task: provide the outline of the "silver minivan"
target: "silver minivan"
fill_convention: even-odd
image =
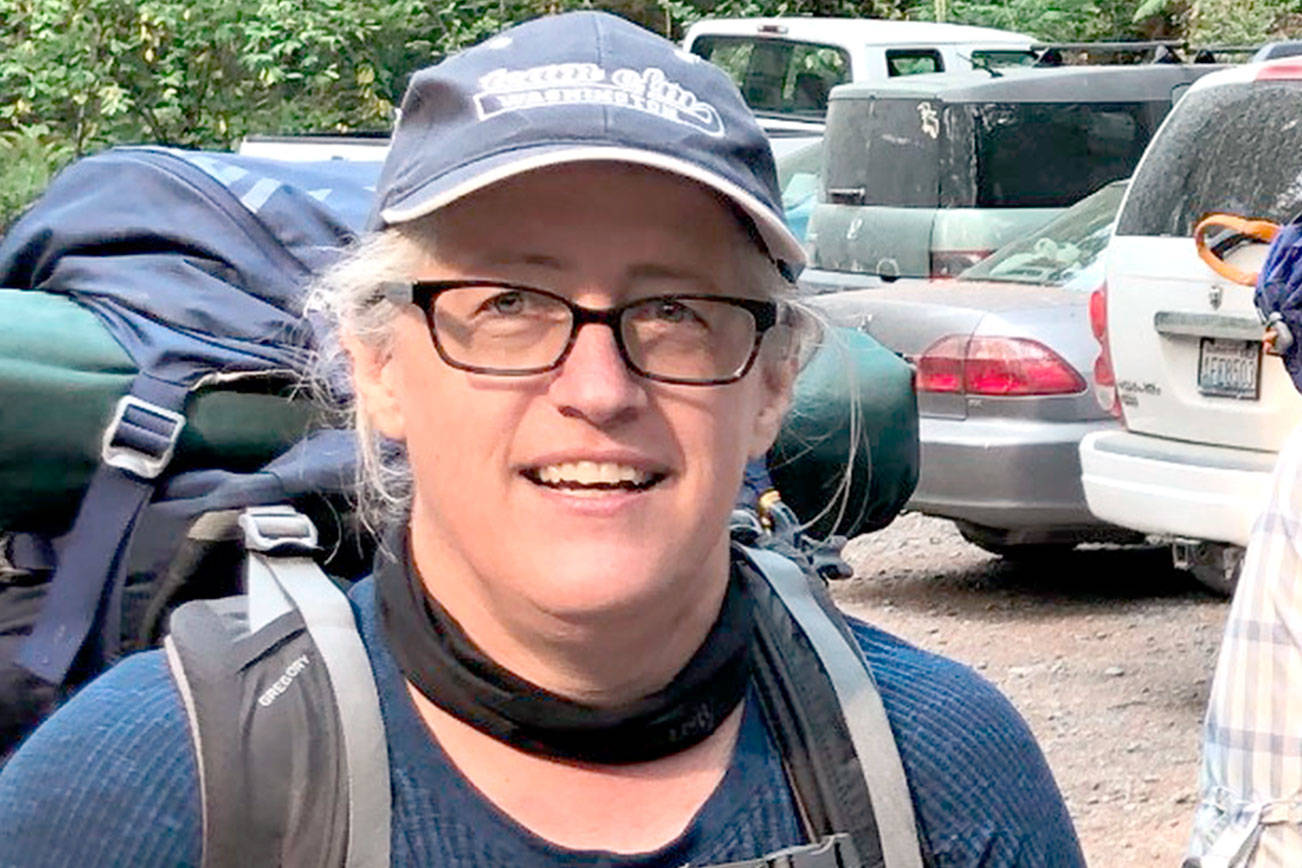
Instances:
[[[1007,242],[1035,231],[1064,209],[1106,183],[1129,176],[1164,116],[1190,83],[1218,67],[1210,65],[1152,64],[1148,65],[1041,68],[919,76],[885,82],[843,85],[832,92],[828,109],[822,189],[811,215],[807,237],[812,262],[801,280],[813,292],[869,287],[900,277],[952,277]]]

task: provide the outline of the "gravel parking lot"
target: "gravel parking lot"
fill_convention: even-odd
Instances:
[[[1009,563],[964,542],[949,522],[907,513],[885,530],[852,540],[845,553],[856,577],[833,585],[834,597],[849,611],[919,645],[968,663],[1000,687],[1026,718],[1042,746],[1065,797],[1091,866],[1178,866],[1185,847],[1196,789],[1200,726],[1228,602],[1203,591],[1184,574],[1172,569],[1165,550],[1093,548],[1036,563]]]

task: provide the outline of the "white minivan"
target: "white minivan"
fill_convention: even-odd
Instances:
[[[787,149],[783,138],[806,139],[821,133],[830,89],[841,83],[875,81],[915,74],[1030,65],[1037,59],[1030,47],[1038,41],[1028,35],[996,29],[953,24],[892,20],[797,17],[767,18],[704,19],[689,26],[683,47],[727,70],[774,142],[775,154]]]
[[[1138,163],[1108,247],[1105,282],[1091,301],[1090,323],[1101,345],[1095,372],[1101,402],[1114,408],[1125,428],[1088,435],[1081,443],[1082,482],[1091,511],[1099,518],[1174,542],[1177,563],[1214,588],[1230,590],[1254,521],[1266,502],[1269,478],[1277,453],[1289,432],[1302,422],[1302,400],[1278,357],[1263,353],[1264,325],[1253,303],[1253,287],[1229,280],[1200,259],[1192,232],[1207,214],[1229,214],[1281,223],[1294,219],[1302,209],[1302,63],[1293,58],[1218,71],[1195,82],[1173,109]],[[1212,250],[1220,249],[1242,272],[1257,270],[1266,245],[1245,243],[1237,232],[1217,232],[1206,236]]]

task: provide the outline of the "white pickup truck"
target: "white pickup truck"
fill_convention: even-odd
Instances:
[[[869,19],[816,18],[738,18],[698,20],[686,33],[683,47],[727,70],[768,133],[778,156],[821,134],[830,88],[843,83],[874,81],[915,74],[1029,65],[1036,61],[1032,36],[1002,30],[953,24]]]

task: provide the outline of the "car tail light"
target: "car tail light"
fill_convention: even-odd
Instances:
[[[1302,60],[1295,58],[1289,58],[1263,64],[1256,74],[1256,80],[1260,81],[1271,80],[1295,80],[1302,79]]]
[[[1093,369],[1095,387],[1094,392],[1100,407],[1118,419],[1122,419],[1122,411],[1117,390],[1107,333],[1107,301],[1106,284],[1103,284],[1091,294],[1088,307],[1091,330],[1100,346],[1100,353],[1095,361]]]
[[[933,251],[930,256],[930,277],[935,278],[942,278],[953,277],[990,255],[994,250],[969,250],[967,251]]]
[[[932,344],[917,361],[916,387],[918,392],[959,393],[963,392],[964,358],[969,337],[964,335],[950,335]]]
[[[971,395],[1020,397],[1079,393],[1086,388],[1086,382],[1074,368],[1050,348],[1037,341],[1017,337],[949,335],[932,344],[918,360],[917,387],[918,391],[960,393]]]

